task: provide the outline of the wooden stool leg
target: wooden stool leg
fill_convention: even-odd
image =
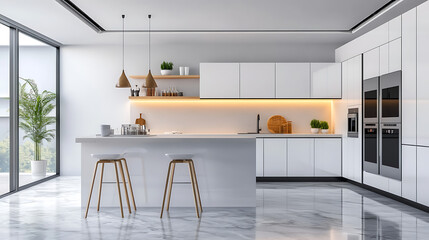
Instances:
[[[92,182],[90,190],[89,197],[86,210],[85,217],[86,218],[87,218],[90,202],[93,189],[94,184],[97,171],[97,168],[99,163],[98,160],[95,166],[95,170],[94,170]]]
[[[131,195],[134,208],[135,212],[136,210],[136,205],[134,196],[131,182],[130,175],[128,170],[127,163],[126,159],[123,158],[122,161],[124,161],[124,165],[128,180],[128,183],[130,190]]]
[[[97,211],[99,211],[100,207],[101,194],[102,190],[103,175],[104,171],[104,163],[101,163],[101,169],[99,189],[98,196],[98,200]]]
[[[192,168],[191,162],[189,160],[188,162],[189,169],[191,182],[194,197],[196,212],[198,218],[200,217],[199,212],[199,208],[197,199],[196,194],[195,184]]]
[[[112,162],[114,163],[116,176],[117,183],[118,193],[120,206],[121,214],[122,218],[124,218],[123,209],[121,196],[120,187],[118,172],[117,165],[116,166],[116,161]]]
[[[170,173],[172,162],[169,163],[169,164],[167,176],[166,181],[164,193],[163,199],[161,212],[160,217],[161,218],[162,218],[164,209],[165,200],[167,192],[168,185],[169,183]]]
[[[200,195],[199,190],[197,179],[195,168],[194,162],[191,159],[191,163],[194,177],[196,189],[198,200],[199,202],[200,212],[204,212],[203,211],[201,200],[201,199]]]
[[[172,167],[170,182],[169,191],[167,203],[167,206],[166,211],[169,211],[171,196],[173,183],[175,170],[175,164],[177,163],[173,162]]]
[[[120,172],[121,173],[121,177],[123,182],[124,188],[126,199],[127,204],[129,212],[131,215],[131,210],[130,203],[129,199],[128,192],[125,179],[122,163],[122,161],[120,160],[116,161],[114,161],[118,163]]]

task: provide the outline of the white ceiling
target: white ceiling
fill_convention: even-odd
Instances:
[[[288,30],[348,30],[389,1],[390,0],[215,0],[120,0],[71,0],[75,4],[85,12],[106,30],[120,30],[122,26],[121,14],[126,14],[126,29],[135,30],[147,30],[147,14],[152,14],[152,29],[161,30],[271,30],[275,29]],[[121,35],[117,33],[106,33],[98,34],[79,19],[54,0],[0,0],[0,14],[39,32],[63,44],[69,45],[84,44],[121,44]],[[153,40],[159,44],[178,43],[188,44],[200,42],[209,43],[213,42],[238,43],[259,43],[296,42],[330,44],[334,43],[340,45],[419,4],[426,0],[406,0],[356,34],[342,33],[154,33]],[[147,33],[126,33],[127,44],[140,44],[147,41]]]

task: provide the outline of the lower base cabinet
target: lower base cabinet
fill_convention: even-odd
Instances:
[[[417,147],[415,146],[403,145],[402,148],[402,197],[413,201],[417,201]]]
[[[429,148],[427,147],[417,147],[417,202],[424,205],[429,206],[429,193],[428,189],[429,179]]]
[[[256,177],[342,177],[342,138],[258,138],[256,141]]]

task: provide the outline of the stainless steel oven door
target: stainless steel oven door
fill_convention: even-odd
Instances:
[[[364,123],[378,123],[378,119],[379,105],[378,101],[379,97],[379,77],[375,77],[370,79],[364,80],[363,85],[363,117]]]
[[[380,123],[401,123],[401,81],[402,71],[397,71],[392,73],[387,74],[380,77]]]
[[[379,174],[379,154],[378,149],[379,139],[378,124],[376,123],[368,123],[370,124],[365,124],[364,128],[363,139],[364,143],[363,144],[363,163],[364,171],[375,174]]]
[[[380,174],[383,176],[399,180],[401,180],[401,133],[401,124],[397,123],[389,123],[387,124],[381,124],[380,131],[380,157],[381,161],[380,166]]]

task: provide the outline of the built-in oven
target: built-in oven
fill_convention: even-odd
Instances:
[[[348,109],[348,137],[356,138],[360,137],[358,135],[358,128],[359,130],[358,123],[358,115],[359,109],[357,108],[352,108]]]
[[[391,73],[387,74],[380,77],[380,121],[382,123],[401,123],[401,71]]]
[[[378,123],[378,113],[379,85],[379,77],[375,77],[370,79],[364,80],[363,86],[364,90],[363,95],[363,117],[364,123]]]
[[[363,149],[363,163],[364,171],[376,174],[379,174],[379,154],[378,150],[379,138],[378,124],[376,123],[368,123],[364,125],[364,131],[363,136],[364,140]]]
[[[386,177],[401,180],[401,124],[397,123],[384,123],[380,125],[381,132],[380,135],[381,140],[380,143],[380,156],[381,160],[380,165],[380,174]]]

